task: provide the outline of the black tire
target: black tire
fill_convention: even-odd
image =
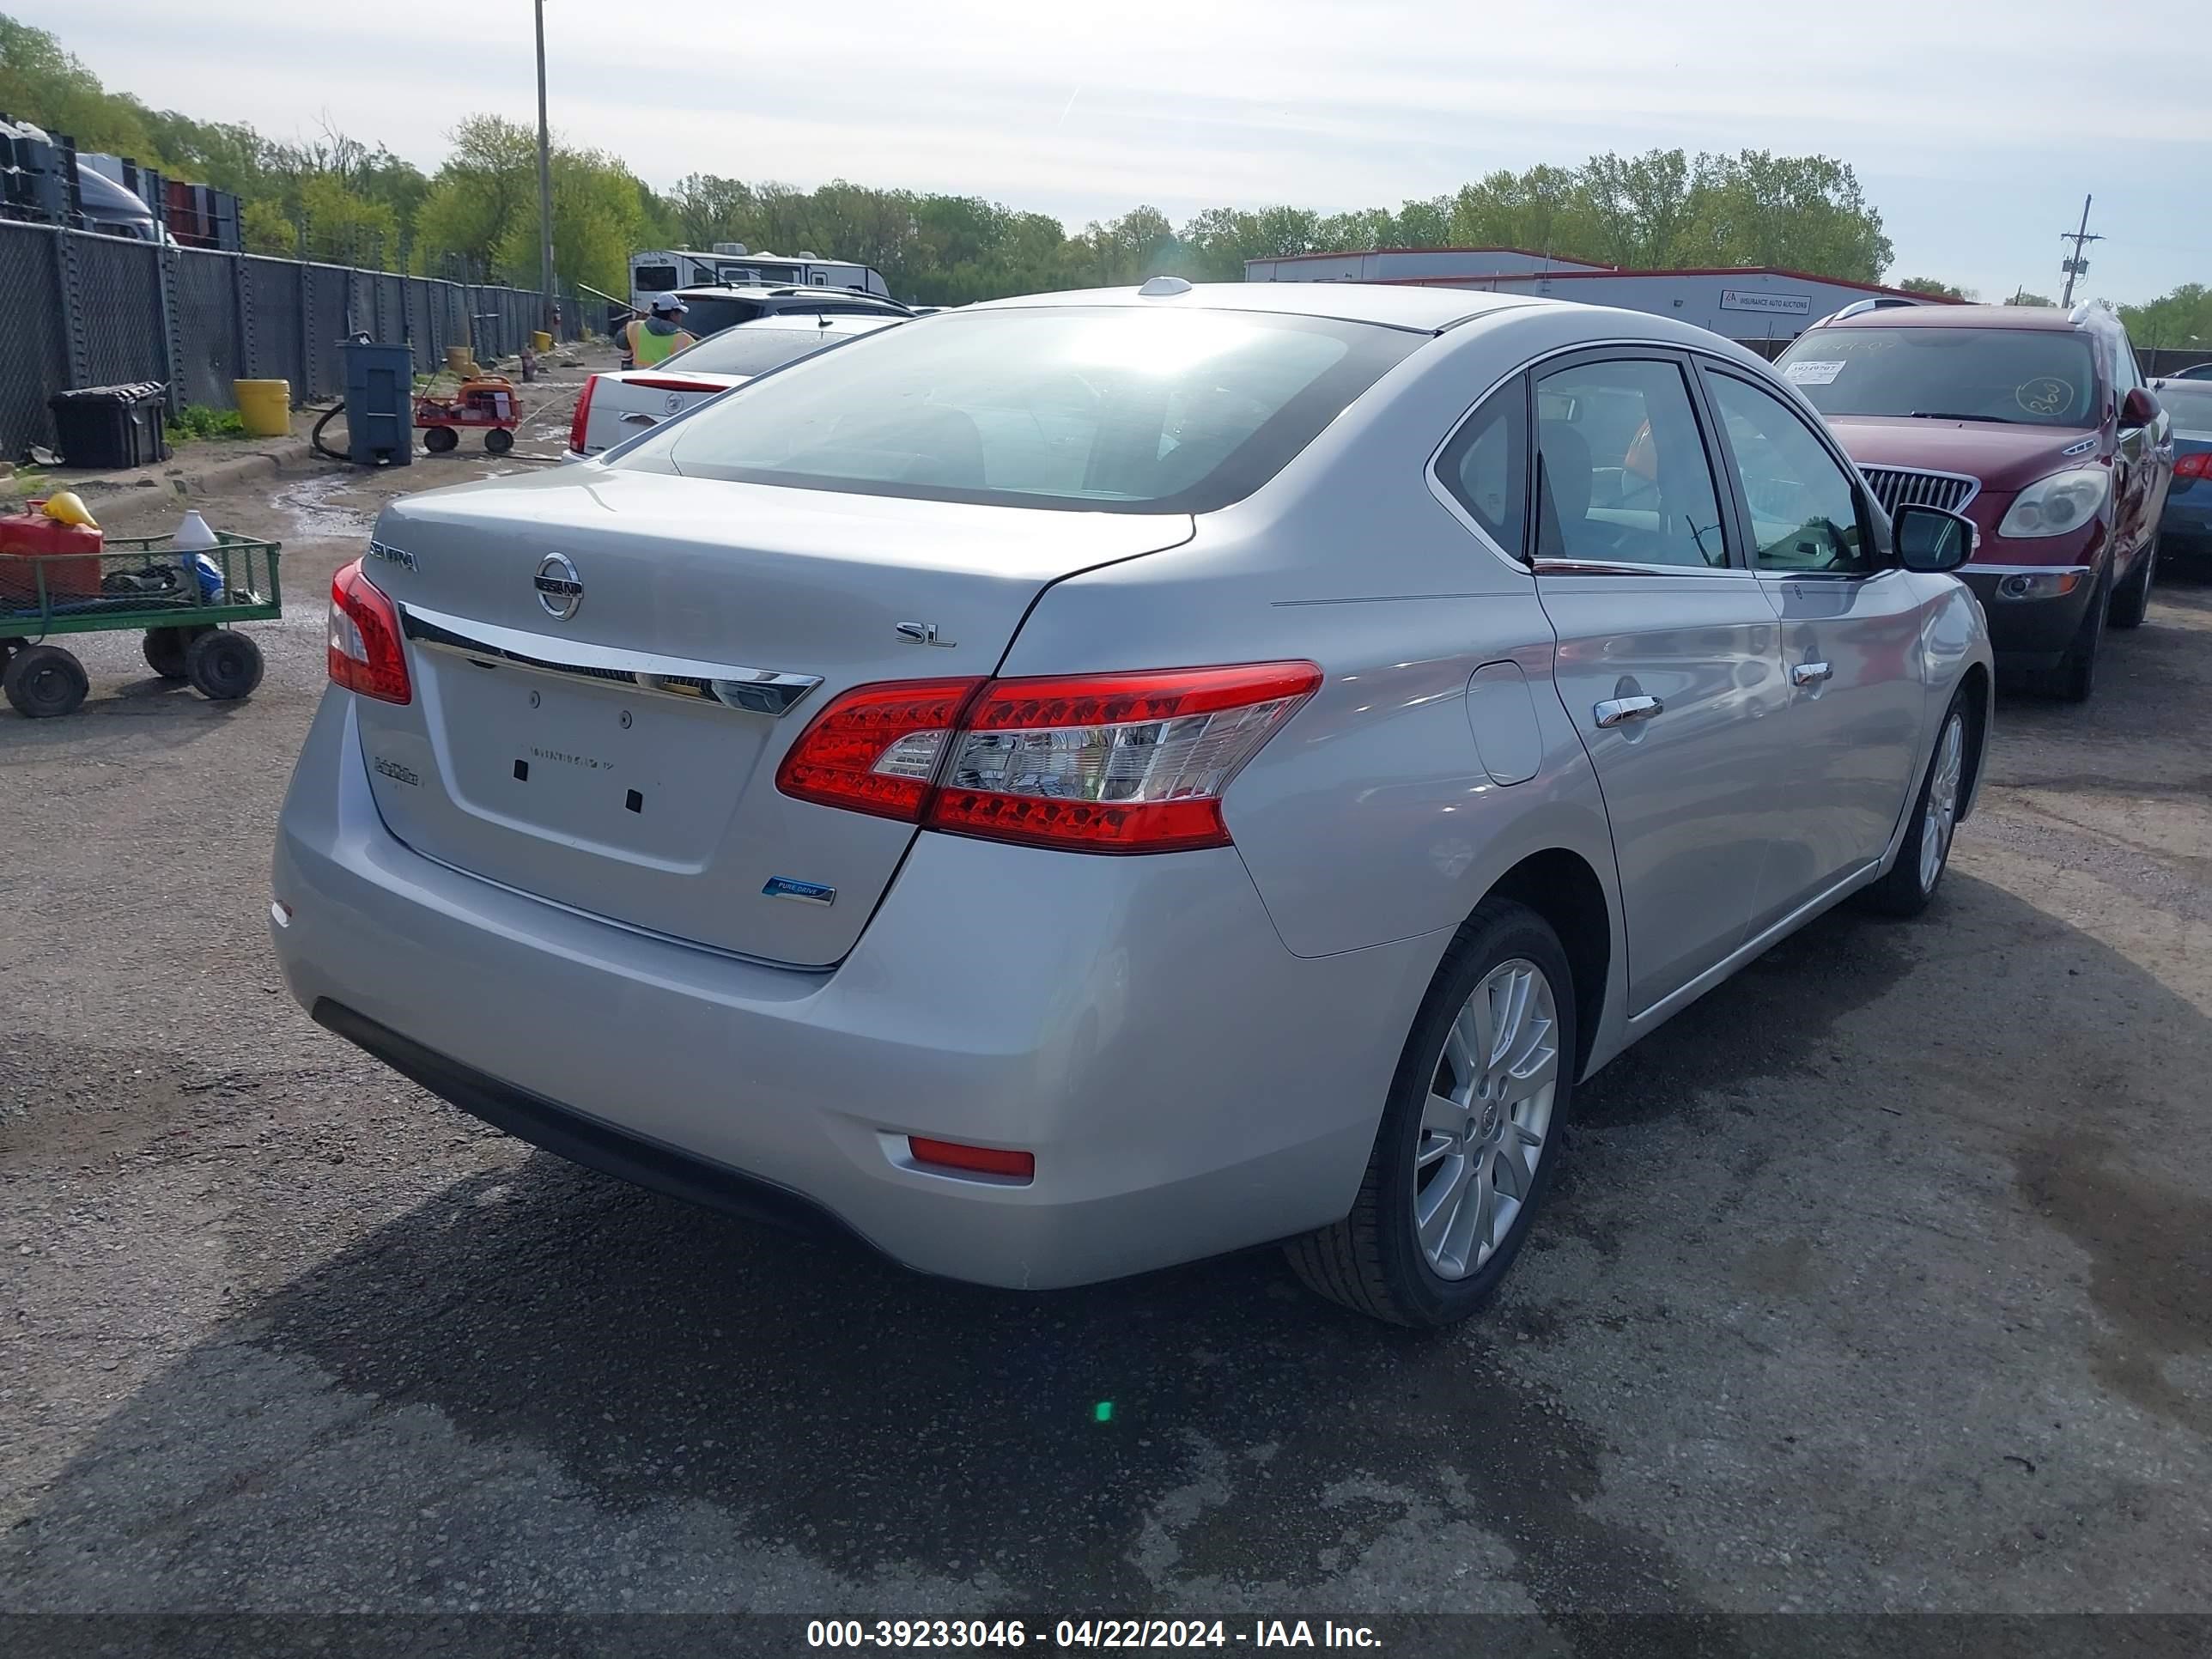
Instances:
[[[1880,880],[1862,890],[1856,898],[1859,907],[1872,913],[1902,919],[1917,916],[1929,907],[1946,871],[1955,831],[1957,805],[1963,800],[1979,760],[1979,713],[1971,707],[1964,688],[1952,701],[1926,768],[1895,863]],[[1960,770],[1951,784],[1953,815],[1949,823],[1940,827],[1941,847],[1932,875],[1925,873],[1923,853],[1935,784],[1946,763],[1946,746],[1954,724],[1960,738]]]
[[[166,680],[183,682],[189,678],[188,654],[192,641],[212,629],[203,627],[173,627],[152,629],[146,631],[142,648],[144,659],[154,674]]]
[[[448,427],[430,427],[424,429],[423,442],[426,451],[432,453],[444,453],[453,451],[458,445],[458,435],[453,428]]]
[[[2141,554],[2138,573],[2115,590],[2110,606],[2108,623],[2112,629],[2133,629],[2141,626],[2146,618],[2157,562],[2155,544],[2146,547]]]
[[[484,437],[484,447],[487,452],[495,455],[505,454],[512,449],[514,441],[513,433],[506,428],[495,428],[486,430]]]
[[[2087,702],[2094,693],[2098,665],[2112,601],[2112,589],[2109,583],[2100,585],[2060,666],[2052,672],[2050,683],[2051,692],[2061,701],[2077,704]]]
[[[1553,929],[1530,908],[1510,900],[1493,898],[1479,906],[1448,948],[1412,1027],[1386,1102],[1373,1151],[1352,1209],[1344,1220],[1285,1244],[1290,1263],[1310,1289],[1346,1307],[1388,1322],[1415,1328],[1442,1328],[1468,1318],[1488,1299],[1508,1272],[1548,1190],[1572,1100],[1577,1054],[1576,988],[1565,953]],[[1462,1008],[1493,970],[1516,959],[1534,964],[1549,982],[1555,1007],[1556,1077],[1547,1124],[1516,1209],[1489,1255],[1464,1277],[1447,1278],[1433,1267],[1417,1236],[1417,1207],[1424,1191],[1415,1159],[1423,1137],[1423,1117],[1433,1086],[1449,1074],[1445,1041]]]
[[[10,653],[0,681],[8,701],[27,719],[57,718],[76,711],[88,693],[88,680],[80,661],[70,652],[56,646],[42,644],[22,647]]]
[[[263,656],[256,642],[248,636],[227,629],[211,629],[191,643],[187,654],[188,676],[193,687],[212,701],[235,701],[249,696],[260,683],[264,673]]]

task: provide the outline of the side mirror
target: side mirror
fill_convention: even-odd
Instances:
[[[1927,505],[1900,506],[1892,520],[1893,538],[1899,563],[1907,570],[1929,574],[1953,573],[1966,563],[1974,550],[1979,534],[1971,521],[1960,514]]]
[[[2150,392],[2140,386],[2127,392],[2121,406],[2119,423],[2123,428],[2138,428],[2151,425],[2160,411],[2160,405]]]

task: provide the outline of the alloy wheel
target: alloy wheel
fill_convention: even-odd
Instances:
[[[1932,890],[1944,866],[1954,830],[1963,768],[1963,720],[1954,713],[1946,724],[1939,741],[1924,811],[1919,855],[1919,880],[1923,891]]]
[[[1479,1270],[1509,1235],[1534,1186],[1535,1170],[1552,1127],[1559,1073],[1559,1019],[1554,991],[1542,969],[1523,957],[1499,963],[1476,988],[1450,1025],[1433,1073],[1414,1153],[1414,1223],[1419,1243],[1430,1267],[1443,1279],[1459,1279]]]

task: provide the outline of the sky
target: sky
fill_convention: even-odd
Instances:
[[[1657,148],[1825,153],[1852,164],[1897,249],[1888,279],[1930,275],[2000,300],[2021,286],[2057,295],[2063,242],[2094,191],[2088,294],[2129,303],[2212,276],[2212,33],[2202,0],[1857,0],[1820,9],[1786,0],[1198,0],[988,3],[986,0],[863,0],[666,7],[547,0],[551,125],[564,142],[614,152],[656,188],[695,171],[808,186],[831,179],[981,196],[1081,223],[1150,202],[1178,222],[1199,208],[1286,202],[1334,211],[1438,194],[1491,170]],[[206,0],[158,9],[145,0],[0,0],[11,15],[55,33],[108,85],[201,119],[246,120],[276,137],[334,127],[434,169],[455,120],[483,109],[535,122],[532,15],[526,0],[305,7],[292,0]]]

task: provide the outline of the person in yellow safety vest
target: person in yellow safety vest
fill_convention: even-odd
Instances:
[[[631,321],[624,330],[624,347],[635,368],[646,368],[656,366],[678,351],[696,343],[695,337],[681,326],[680,319],[688,308],[674,294],[656,295],[651,302],[651,313],[646,318]]]

